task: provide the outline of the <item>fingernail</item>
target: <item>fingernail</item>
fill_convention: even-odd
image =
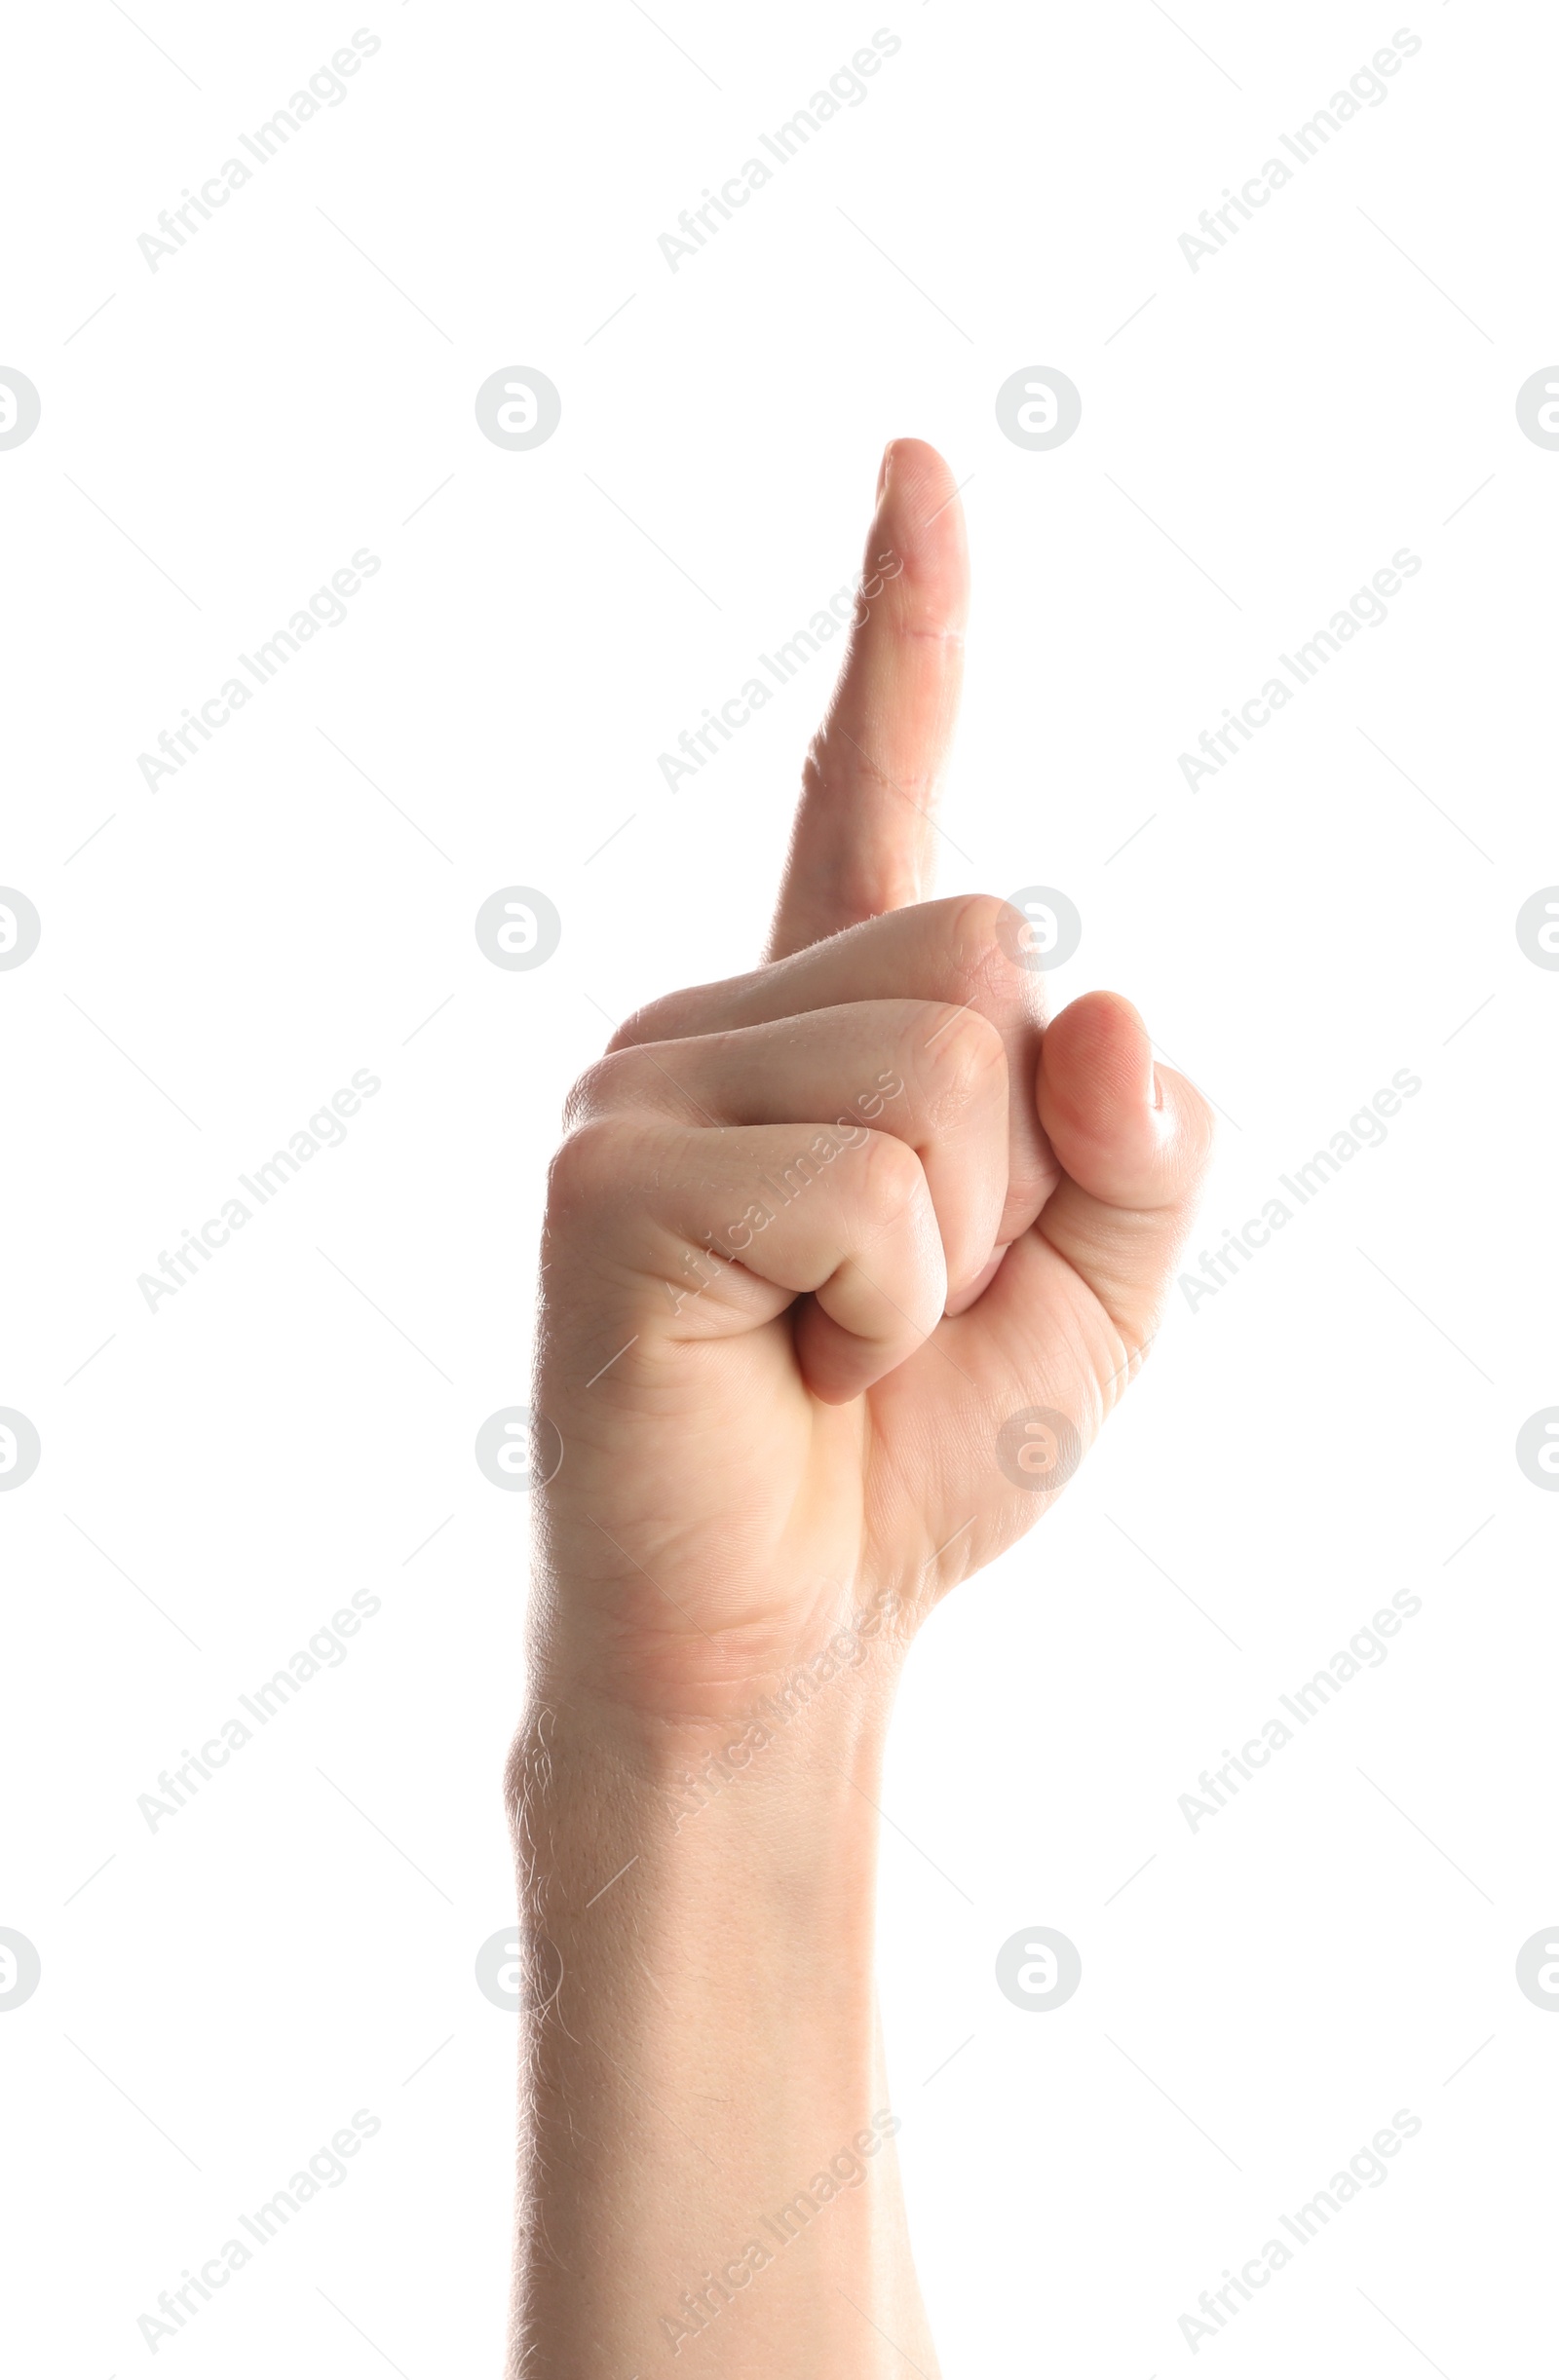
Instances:
[[[879,469],[876,493],[879,503],[884,493],[888,482],[892,456],[894,449],[894,441],[890,441],[884,450]]]

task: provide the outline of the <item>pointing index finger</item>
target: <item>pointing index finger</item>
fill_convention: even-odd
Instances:
[[[934,448],[914,439],[897,439],[884,453],[849,649],[829,708],[810,747],[768,959],[780,959],[861,921],[925,898],[932,878],[932,812],[957,718],[970,577],[963,515],[951,470]]]

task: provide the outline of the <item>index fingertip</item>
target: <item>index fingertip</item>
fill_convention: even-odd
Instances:
[[[960,609],[964,562],[965,533],[960,492],[952,468],[936,448],[917,438],[899,437],[887,442],[879,469],[877,487],[878,517],[876,525],[912,572],[933,574],[939,582],[937,593]]]

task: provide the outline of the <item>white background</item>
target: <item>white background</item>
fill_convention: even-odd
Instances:
[[[932,438],[965,482],[976,589],[941,890],[1063,887],[1085,924],[1057,994],[1120,987],[1225,1119],[1197,1252],[1214,1246],[1404,1067],[1423,1091],[1237,1279],[1193,1310],[1177,1292],[1149,1373],[1044,1529],[940,1610],[910,1662],[888,1777],[880,1975],[919,2261],[949,2380],[1052,2372],[1139,2380],[1191,2360],[1177,2322],[1402,2108],[1422,2133],[1201,2354],[1228,2374],[1525,2372],[1549,2350],[1558,2021],[1515,1988],[1516,1950],[1559,1915],[1554,1840],[1555,1505],[1515,1465],[1518,1425],[1554,1402],[1554,976],[1521,955],[1514,913],[1558,875],[1550,724],[1559,462],[1517,429],[1515,390],[1555,358],[1551,127],[1558,28],[1543,10],[1422,0],[1419,55],[1240,235],[1193,274],[1176,242],[1389,40],[1400,19],[1363,8],[903,6],[897,56],[742,212],[673,275],[656,244],[884,21],[838,8],[390,6],[350,91],[153,274],[135,241],[349,39],[356,19],[282,0],[263,11],[80,1],[13,23],[0,131],[11,264],[0,357],[39,386],[42,426],[0,461],[4,881],[37,904],[41,947],[0,982],[9,1192],[0,1396],[42,1433],[37,1474],[0,1503],[8,1854],[0,1918],[39,1947],[40,1988],[1,2019],[19,2369],[107,2377],[147,2361],[135,2322],[361,2107],[382,2122],[358,2158],[158,2359],[189,2375],[494,2372],[508,2278],[513,2023],[475,1989],[475,1953],[513,1913],[499,1768],[520,1702],[525,1501],[489,1487],[471,1452],[481,1419],[525,1396],[542,1169],[567,1083],[636,1002],[754,962],[830,652],[673,795],[656,761],[854,574],[886,436]],[[358,1589],[383,1600],[349,1652],[155,1834],[136,1800]],[[1196,1834],[1176,1802],[1400,1588],[1424,1602],[1389,1652]],[[195,1281],[150,1313],[135,1282],[361,1067],[383,1090]],[[365,546],[382,571],[178,775],[147,790],[137,756]],[[1423,571],[1218,777],[1190,792],[1176,760],[1406,546]],[[1083,1987],[1051,2015],[1009,2007],[992,1975],[1001,1943],[1044,1923],[1080,1946]],[[547,890],[564,933],[548,965],[504,973],[475,944],[478,902],[513,883]],[[538,366],[563,395],[557,434],[516,455],[477,433],[475,390],[505,364]],[[1030,363],[1077,381],[1083,427],[1050,454],[1004,438],[994,392]]]

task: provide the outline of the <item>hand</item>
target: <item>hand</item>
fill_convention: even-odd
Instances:
[[[563,1438],[562,1465],[540,1496],[539,1687],[693,1723],[724,1719],[867,1611],[901,1640],[942,1592],[991,1560],[1041,1517],[1145,1358],[1210,1143],[1210,1115],[1193,1085],[1155,1063],[1137,1011],[1115,994],[1087,993],[1045,1025],[1045,975],[1027,963],[1026,920],[993,895],[929,901],[933,805],[958,708],[968,577],[962,514],[948,468],[931,447],[900,439],[886,453],[850,652],[826,720],[813,742],[768,960],[752,973],[659,999],[629,1020],[576,1087],[550,1190],[536,1405]],[[1061,1416],[1078,1435],[1034,1433],[1021,1487],[997,1458],[1004,1423],[1032,1408]]]

